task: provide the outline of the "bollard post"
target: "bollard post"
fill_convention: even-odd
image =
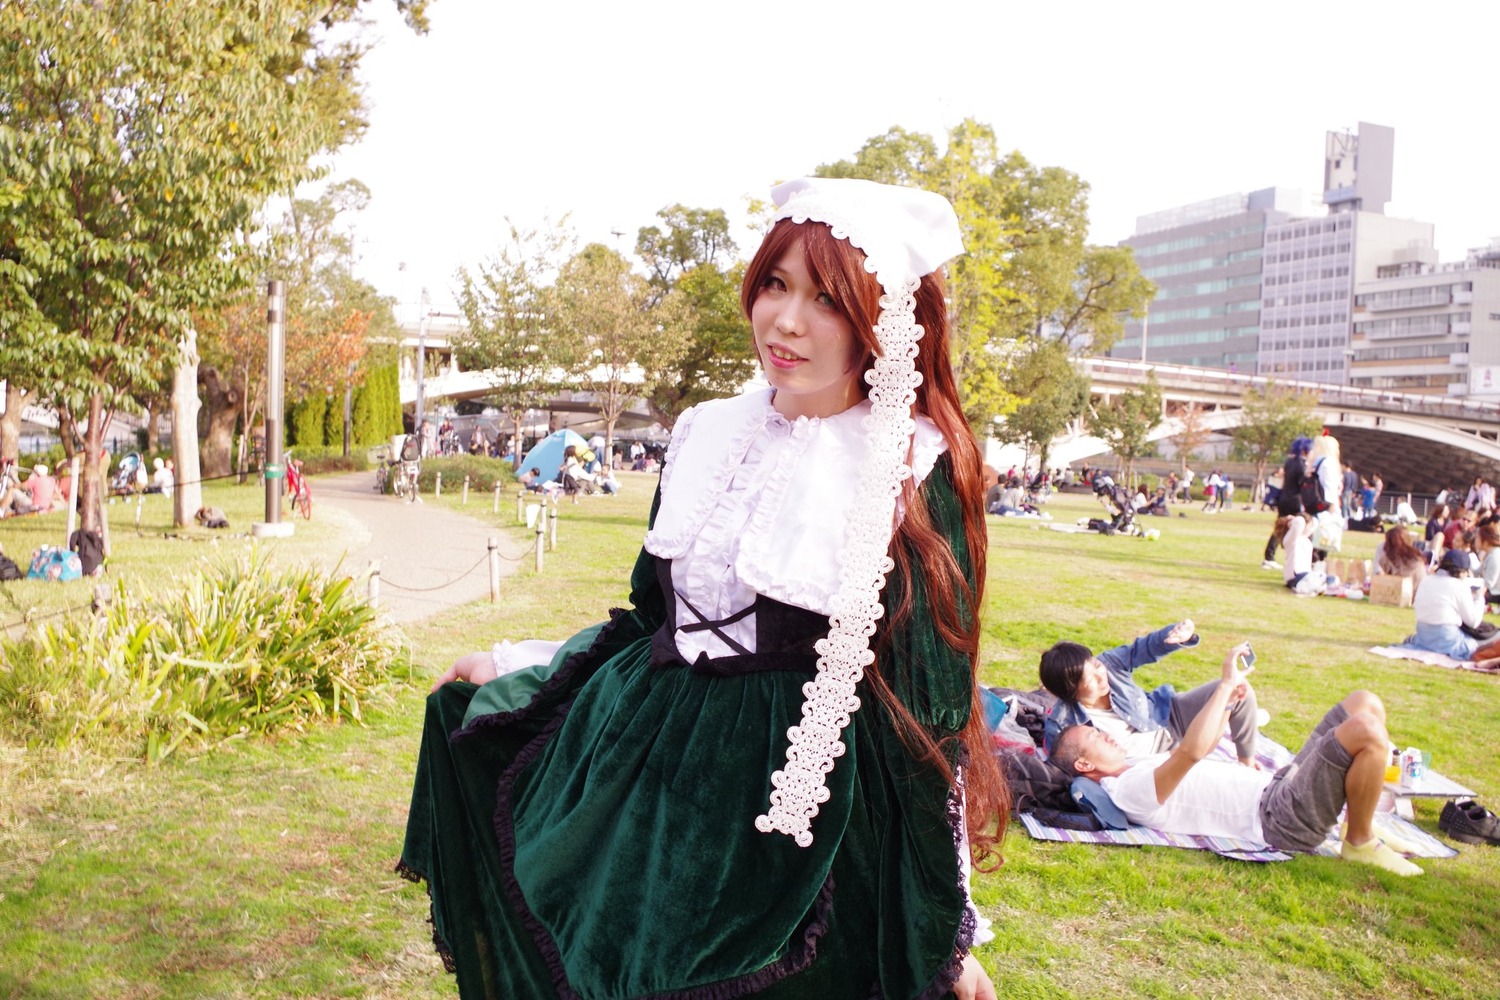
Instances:
[[[517,493],[516,500],[516,513],[517,523],[524,523],[525,518],[524,511],[524,506],[525,488],[520,488]]]
[[[434,497],[441,497],[442,477],[442,472],[437,472],[435,476],[435,488]]]
[[[500,598],[500,555],[498,549],[498,538],[494,536],[488,536],[488,550],[490,597],[492,603],[498,603]]]
[[[367,596],[371,607],[378,607],[379,603],[380,581],[380,559],[370,561],[367,582]]]
[[[558,511],[555,503],[549,506],[549,514],[548,518],[549,526],[549,538],[548,551],[555,551],[557,547],[557,531]]]
[[[501,488],[502,490],[501,484],[497,482],[494,488],[494,504],[492,513],[498,516],[498,508],[500,500]]]
[[[113,588],[106,584],[99,584],[94,587],[91,603],[91,610],[97,615],[103,616],[108,614],[112,602]]]
[[[542,572],[544,555],[545,519],[539,516],[536,520],[535,561],[535,568],[538,573]]]
[[[140,533],[140,529],[143,507],[144,497],[144,493],[138,493],[135,515],[135,526],[138,534]]]
[[[469,490],[470,482],[470,478],[467,474],[464,479],[462,494],[461,505],[466,506]]]

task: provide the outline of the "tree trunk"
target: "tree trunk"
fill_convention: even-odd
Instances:
[[[189,328],[179,342],[180,356],[174,373],[172,390],[173,436],[173,453],[177,482],[173,497],[174,526],[181,527],[189,525],[195,513],[203,506],[198,435],[196,431],[201,404],[197,392],[199,357],[196,345],[196,331]],[[227,472],[228,452],[226,447],[223,457]]]
[[[231,472],[231,459],[234,427],[240,416],[241,395],[238,387],[222,377],[215,367],[199,364],[197,371],[197,381],[203,385],[205,392],[204,408],[207,412],[207,428],[203,445],[203,474],[209,477],[228,476]]]
[[[84,455],[82,480],[80,492],[81,526],[84,531],[101,530],[100,517],[100,505],[103,494],[101,459],[106,429],[103,418],[102,396],[95,394],[89,400],[89,411],[86,435],[84,441]]]
[[[70,459],[78,453],[78,425],[73,422],[73,413],[65,406],[58,406],[57,411],[57,436],[62,438],[63,455]]]
[[[5,413],[0,418],[0,458],[15,460],[19,457],[21,415],[27,393],[12,380],[7,380],[5,394]]]

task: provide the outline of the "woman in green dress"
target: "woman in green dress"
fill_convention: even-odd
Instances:
[[[769,389],[695,406],[676,423],[643,548],[631,578],[630,608],[543,654],[463,656],[433,687],[400,870],[429,883],[435,942],[466,997],[698,998],[993,998],[995,988],[972,953],[978,915],[967,893],[970,858],[994,862],[1006,796],[977,704],[978,619],[986,554],[981,456],[958,403],[940,266],[962,249],[953,208],[937,194],[852,180],[802,179],[775,188],[778,219],[748,269],[741,294]]]

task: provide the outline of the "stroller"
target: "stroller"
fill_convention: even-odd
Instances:
[[[109,484],[110,493],[131,493],[143,490],[146,484],[146,473],[143,459],[138,452],[130,452],[123,458]]]

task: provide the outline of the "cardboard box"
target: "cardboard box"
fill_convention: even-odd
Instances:
[[[1372,603],[1403,608],[1411,607],[1413,591],[1412,582],[1409,577],[1380,574],[1372,578],[1369,594],[1369,598]]]

